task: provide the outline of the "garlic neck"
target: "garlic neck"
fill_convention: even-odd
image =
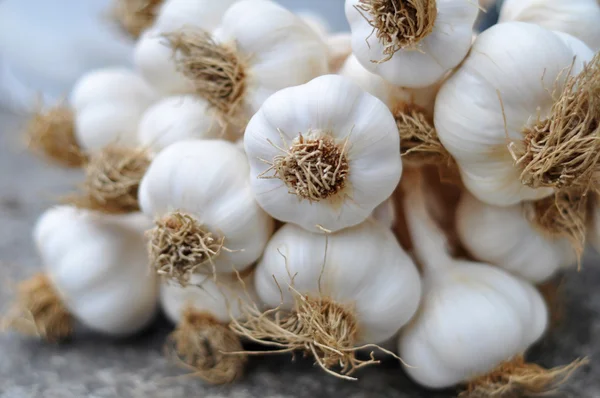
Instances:
[[[406,194],[404,202],[405,214],[409,231],[411,235],[414,253],[418,260],[422,265],[426,275],[431,275],[451,267],[454,261],[448,252],[448,243],[447,238],[443,231],[435,222],[427,210],[423,193],[422,178],[420,175],[415,180],[415,184],[410,184],[410,187]]]

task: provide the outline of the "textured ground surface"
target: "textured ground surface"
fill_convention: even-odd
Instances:
[[[161,347],[170,326],[163,320],[158,320],[151,330],[128,340],[115,342],[81,331],[72,342],[60,346],[43,344],[11,334],[0,334],[0,398],[146,397],[261,398],[306,397],[439,398],[452,396],[452,392],[434,393],[419,389],[401,374],[398,364],[391,361],[378,368],[362,371],[359,382],[344,382],[325,375],[306,360],[291,361],[290,356],[257,358],[251,361],[246,378],[237,385],[226,387],[209,387],[179,370],[163,357]],[[60,194],[68,191],[81,178],[77,173],[46,166],[26,153],[13,131],[15,126],[9,117],[0,115],[0,265],[3,271],[0,280],[0,302],[7,303],[12,293],[14,282],[35,272],[40,266],[29,236],[36,217]],[[571,384],[568,397],[600,397],[600,367],[595,360],[600,353],[600,315],[600,271],[597,258],[588,258],[584,266],[584,272],[568,274],[566,316],[562,325],[531,356],[545,365],[559,365],[580,356],[591,355],[592,363],[577,375]]]

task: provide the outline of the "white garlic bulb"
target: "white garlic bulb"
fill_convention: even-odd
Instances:
[[[59,297],[72,315],[90,329],[110,335],[120,336],[134,333],[142,329],[153,319],[158,301],[158,284],[154,275],[148,272],[148,260],[143,232],[151,223],[140,213],[124,216],[106,216],[65,206],[49,209],[39,220],[34,231],[35,241],[49,278]]]
[[[460,63],[470,49],[473,26],[478,13],[478,8],[475,2],[467,0],[432,0],[416,2],[395,2],[391,0],[346,0],[345,7],[346,16],[351,27],[353,52],[362,65],[370,71],[381,76],[390,83],[405,87],[423,87],[431,85],[439,80],[449,71]]]
[[[171,275],[179,273],[184,282],[192,274],[200,271],[211,272],[213,267],[218,272],[231,272],[246,268],[258,259],[273,230],[273,221],[255,202],[248,181],[249,170],[245,155],[232,143],[220,140],[190,140],[174,143],[156,155],[141,182],[139,190],[139,201],[142,211],[157,222],[157,226],[150,235],[152,261],[159,272]]]
[[[352,37],[350,33],[344,32],[330,35],[325,38],[329,52],[329,68],[330,72],[337,73],[343,65],[346,60],[352,55]]]
[[[147,148],[152,152],[157,153],[174,142],[191,139],[213,139],[223,137],[222,129],[210,115],[209,104],[201,98],[193,95],[177,95],[164,98],[148,108],[141,118],[138,130],[138,139],[142,147]]]
[[[171,94],[193,92],[203,97],[220,110],[224,119],[240,118],[246,119],[255,112],[269,95],[282,88],[303,83],[328,71],[326,45],[313,29],[288,10],[268,0],[243,0],[234,3],[224,14],[218,26],[213,29],[202,19],[172,32],[162,30],[159,26],[141,39],[136,50],[136,64],[148,81],[162,92]],[[220,72],[212,66],[218,62],[229,72]],[[221,85],[225,88],[217,93],[213,90]]]
[[[491,27],[478,36],[470,53],[458,71],[443,84],[436,99],[434,118],[436,130],[441,141],[457,162],[465,185],[479,200],[495,205],[506,206],[525,200],[535,200],[551,195],[554,188],[545,183],[522,183],[523,167],[530,167],[521,162],[516,165],[513,156],[516,151],[529,151],[527,131],[535,133],[538,123],[538,114],[542,124],[550,114],[556,99],[552,92],[562,90],[569,67],[573,64],[572,75],[576,76],[582,69],[584,63],[592,59],[593,54],[583,43],[565,34],[558,34],[535,25],[517,22],[508,22]]]
[[[295,223],[310,231],[319,231],[323,228],[334,231],[357,224],[365,220],[377,206],[390,196],[398,184],[402,170],[398,133],[394,119],[385,104],[342,77],[328,75],[317,78],[306,84],[281,90],[269,98],[251,120],[246,129],[244,140],[251,172],[251,183],[257,202],[272,216],[282,221]]]
[[[394,204],[393,199],[389,198],[381,204],[375,208],[372,214],[372,217],[383,225],[391,229],[395,226],[396,222],[396,210]]]
[[[580,39],[595,51],[600,50],[600,14],[600,5],[597,0],[505,0],[500,11],[499,22],[517,21],[533,23],[551,30],[564,32]]]
[[[477,259],[500,267],[533,283],[541,283],[552,277],[559,269],[576,264],[577,256],[570,243],[566,238],[553,238],[536,229],[526,217],[524,210],[521,204],[505,207],[499,207],[483,203],[465,191],[460,200],[456,213],[456,225],[460,240],[468,251]]]
[[[207,30],[212,31],[217,27],[227,9],[238,0],[221,0],[217,1],[211,0],[166,0],[160,9],[153,27],[163,32],[167,32],[176,30],[188,25],[198,25]]]
[[[274,234],[255,270],[256,291],[263,303],[268,307],[296,311],[299,318],[310,317],[311,310],[323,315],[321,326],[324,333],[316,332],[304,349],[312,344],[337,345],[338,353],[347,352],[354,346],[373,343],[382,343],[395,334],[397,330],[407,323],[416,311],[420,299],[421,289],[418,272],[413,262],[401,248],[390,230],[372,219],[361,224],[326,236],[309,232],[292,224],[286,224]],[[303,333],[292,326],[288,335],[284,333],[279,341],[285,346],[295,344],[293,333]],[[325,358],[329,354],[325,353],[320,365],[326,367],[340,365],[344,356],[334,358],[330,363]],[[329,314],[338,320],[328,319]]]
[[[70,100],[75,113],[75,134],[78,145],[86,151],[97,151],[110,144],[132,147],[137,146],[137,126],[142,114],[151,103],[156,100],[156,94],[141,77],[129,70],[121,68],[107,68],[93,71],[80,78],[73,88]]]
[[[405,369],[409,376],[422,385],[431,388],[442,388],[469,381],[493,370],[502,363],[522,353],[542,336],[548,324],[548,312],[542,296],[532,285],[497,268],[487,264],[453,260],[447,252],[445,236],[427,213],[419,186],[415,191],[408,192],[406,202],[406,214],[415,253],[424,268],[423,283],[424,293],[418,314],[408,326],[401,331],[398,344],[399,354],[408,365]]]

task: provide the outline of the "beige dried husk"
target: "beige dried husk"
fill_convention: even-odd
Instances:
[[[401,153],[404,161],[411,165],[416,167],[424,165],[444,165],[447,167],[457,167],[453,159],[440,141],[434,126],[432,118],[428,116],[426,110],[414,104],[403,103],[393,111],[400,136],[401,148]]]
[[[546,369],[536,364],[527,363],[521,354],[512,359],[503,363],[493,371],[468,383],[466,389],[458,395],[462,398],[510,398],[540,396],[546,396],[556,392],[570,377],[580,367],[588,363],[588,359],[578,359],[567,365]]]
[[[196,94],[207,100],[209,104],[217,110],[219,115],[219,122],[223,125],[245,126],[247,118],[243,111],[243,103],[246,90],[246,62],[239,55],[234,45],[216,43],[210,33],[198,29],[185,28],[164,35],[173,51],[173,55],[178,69],[185,76],[192,81]]]
[[[564,287],[565,277],[559,277],[537,286],[538,289],[542,295],[549,311],[549,325],[550,331],[559,327],[563,322],[565,318],[565,298],[566,293]]]
[[[136,39],[140,36],[142,32],[151,26],[154,22],[157,16],[160,7],[165,0],[116,0],[113,7],[112,16],[119,26],[131,36]]]
[[[150,159],[146,150],[126,148],[113,145],[109,145],[91,156],[89,162],[85,167],[86,177],[81,189],[82,193],[68,196],[63,200],[74,206],[110,214],[120,214],[134,212],[139,210],[138,195],[138,190],[141,180],[150,164]]]
[[[179,211],[175,211],[156,221],[156,226],[147,232],[149,240],[148,248],[151,267],[158,274],[178,283],[184,287],[188,284],[192,275],[198,273],[213,274],[215,270],[212,260],[220,254],[221,250],[228,250],[224,247],[225,237],[216,236],[201,225],[193,216]]]
[[[72,109],[65,104],[59,104],[54,107],[47,109],[37,111],[30,120],[26,127],[26,134],[29,148],[33,151],[44,156],[53,161],[65,167],[81,167],[86,161],[86,157],[76,140],[74,122],[74,115]]]
[[[317,138],[305,138],[301,135],[287,148],[276,147],[272,142],[269,142],[283,153],[270,160],[260,159],[271,167],[261,173],[257,178],[277,178],[283,181],[289,189],[289,193],[310,201],[319,201],[336,195],[346,187],[346,180],[349,170],[346,150],[347,138],[341,147],[329,135],[323,134]],[[285,147],[289,145],[283,139]]]
[[[3,321],[3,326],[28,336],[35,336],[50,342],[58,342],[71,336],[73,328],[73,320],[71,316],[55,290],[49,278],[44,273],[38,273],[29,279],[22,282],[18,285],[17,297],[8,315]]]
[[[242,377],[248,357],[242,354],[243,348],[238,337],[225,325],[220,322],[209,313],[199,312],[190,307],[184,310],[181,321],[174,332],[169,335],[166,350],[169,357],[176,359],[178,363],[191,371],[193,376],[197,376],[211,384],[223,384],[230,383]]]
[[[361,0],[355,7],[373,28],[373,32],[378,40],[384,47],[384,59],[371,61],[377,63],[382,63],[390,60],[395,53],[402,49],[415,49],[420,41],[432,32],[437,16],[437,7],[436,0]]]
[[[550,116],[546,119],[540,120],[533,126],[524,130],[524,142],[520,144],[512,143],[510,148],[517,165],[522,168],[520,179],[523,184],[533,188],[546,187],[561,189],[572,187],[583,187],[587,189],[595,184],[600,168],[600,52],[585,67],[578,76],[571,76],[572,66],[567,72],[566,82],[551,110]],[[557,81],[561,80],[560,75]]]
[[[537,201],[525,202],[522,205],[528,220],[540,231],[547,236],[554,238],[567,238],[579,257],[582,256],[585,245],[587,216],[589,208],[589,196],[586,189],[582,188],[571,188],[556,192],[555,195]]]

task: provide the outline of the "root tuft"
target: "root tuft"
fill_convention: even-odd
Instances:
[[[49,159],[65,167],[80,167],[85,163],[86,158],[78,144],[75,136],[73,111],[66,104],[60,104],[52,108],[38,111],[29,122],[26,128],[26,132],[29,148],[33,151],[43,155]]]
[[[211,384],[222,384],[231,383],[242,376],[248,357],[240,354],[243,348],[238,337],[226,326],[207,313],[198,312],[191,308],[187,308],[184,312],[182,319],[176,330],[168,337],[167,352],[169,357],[175,358],[185,367],[191,370],[192,374]]]
[[[384,47],[384,59],[371,61],[377,63],[382,63],[391,59],[396,52],[404,48],[412,49],[416,48],[420,41],[432,32],[437,16],[437,7],[436,0],[361,0],[355,7],[371,26],[376,37]]]
[[[371,356],[370,360],[363,360],[356,358],[356,352],[359,348],[354,347],[358,333],[358,328],[352,307],[339,304],[327,298],[314,298],[296,293],[296,304],[294,311],[287,311],[277,308],[263,312],[256,306],[242,305],[243,313],[242,320],[233,319],[230,327],[238,335],[267,346],[274,347],[273,353],[284,353],[300,350],[308,355],[312,355],[320,367],[330,374],[341,378],[355,380],[350,375],[360,368],[370,365],[380,363]],[[270,351],[257,353],[249,352],[249,354],[268,354]],[[331,370],[336,367],[340,367],[339,371]]]
[[[28,336],[35,336],[50,342],[58,342],[71,336],[73,320],[71,316],[53,287],[51,282],[45,274],[39,273],[19,284],[17,298],[9,314],[3,322],[5,327],[11,329]]]
[[[329,136],[324,135],[318,138],[305,138],[301,134],[288,149],[278,148],[284,153],[276,156],[272,161],[264,161],[271,166],[257,177],[262,178],[277,178],[283,181],[289,189],[289,193],[310,201],[319,201],[335,195],[344,189],[349,170],[349,166],[346,155],[346,141],[341,149]]]
[[[564,384],[577,369],[588,363],[587,359],[578,359],[567,365],[548,369],[535,364],[525,362],[524,357],[520,355],[510,360],[505,362],[489,374],[480,377],[468,383],[466,390],[461,393],[458,397],[471,398],[486,398],[490,397],[501,398],[548,395],[557,391],[560,386]]]
[[[85,169],[86,177],[82,189],[83,193],[69,196],[65,198],[66,202],[78,207],[111,214],[119,214],[139,211],[138,194],[139,185],[150,163],[150,160],[145,150],[125,148],[114,146],[108,146],[92,156]]]
[[[207,266],[212,265],[212,259],[219,255],[222,250],[227,250],[224,246],[225,237],[219,238],[204,229],[202,225],[191,216],[181,212],[172,212],[156,222],[156,227],[148,231],[149,241],[149,250],[150,262],[154,270],[160,275],[166,276],[185,287],[194,273],[204,272],[208,273],[215,270]]]
[[[540,200],[522,203],[525,215],[532,224],[536,228],[546,235],[555,238],[567,238],[580,258],[583,253],[585,243],[589,196],[583,189],[570,189],[557,192],[554,196],[552,196]]]
[[[513,142],[511,150],[517,165],[522,168],[520,179],[523,184],[533,188],[548,187],[559,189],[571,187],[588,187],[595,182],[600,171],[600,54],[599,52],[578,76],[571,76],[572,66],[569,71],[562,91],[553,106],[549,118],[539,121],[532,127],[524,130],[524,141],[521,146]]]
[[[175,60],[178,68],[184,75],[192,81],[197,94],[208,101],[210,105],[218,110],[224,124],[231,123],[235,125],[244,125],[245,117],[240,113],[246,88],[246,64],[239,56],[234,46],[216,43],[210,34],[201,30],[183,29],[164,35],[173,51]]]
[[[119,26],[132,37],[136,39],[140,36],[142,32],[151,26],[154,22],[157,16],[160,7],[164,0],[116,0],[112,12],[112,16]]]

